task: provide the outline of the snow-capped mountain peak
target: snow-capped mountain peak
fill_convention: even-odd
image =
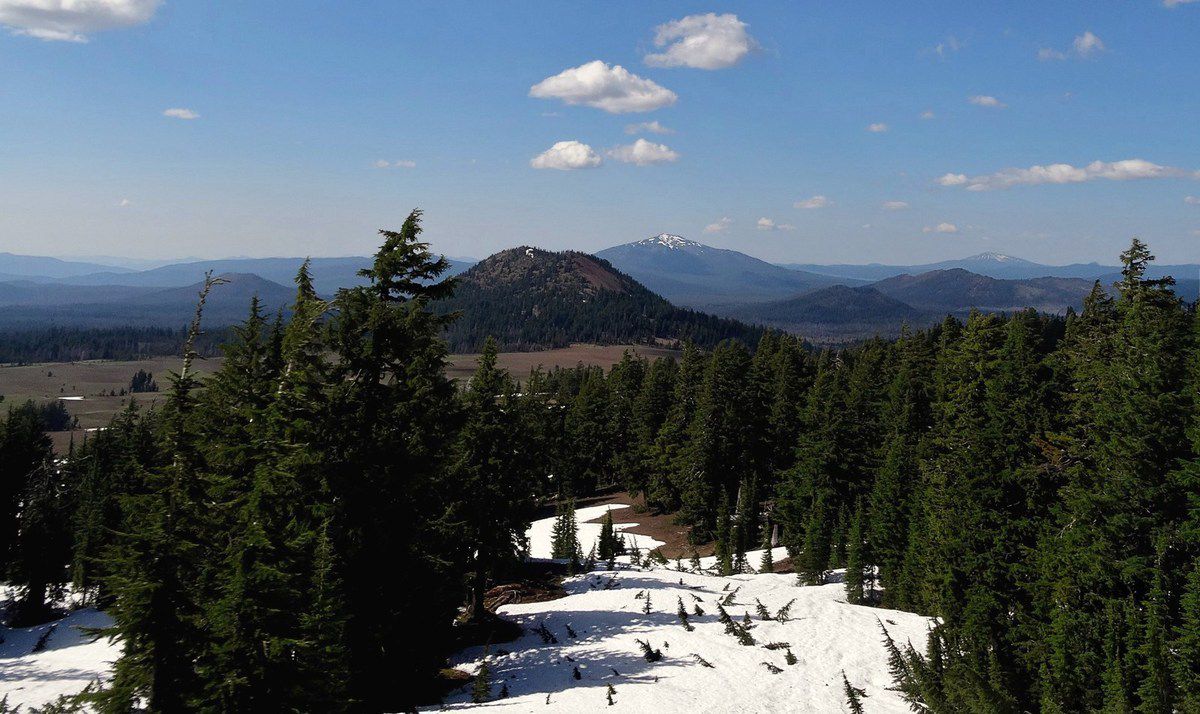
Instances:
[[[995,252],[984,252],[967,259],[972,261],[987,262],[1010,263],[1022,263],[1029,262],[1022,259]]]
[[[678,235],[663,233],[637,242],[637,245],[660,245],[673,250],[691,247],[696,248],[703,248],[702,244],[688,240]]]

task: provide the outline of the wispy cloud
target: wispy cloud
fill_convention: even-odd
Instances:
[[[920,118],[924,120],[934,119],[937,115],[931,110],[925,110],[920,114]]]
[[[756,228],[761,231],[791,231],[796,229],[795,225],[784,223],[777,223],[772,219],[765,217],[760,217],[756,223]]]
[[[547,99],[558,99],[569,105],[583,105],[601,109],[614,114],[650,111],[674,104],[677,100],[676,94],[652,81],[635,75],[619,65],[609,65],[599,59],[588,63],[565,70],[532,86],[528,92],[531,97]]]
[[[954,234],[959,232],[959,229],[955,223],[943,222],[933,226],[927,226],[923,227],[922,232],[927,233]]]
[[[1189,195],[1184,197],[1184,201],[1186,204],[1193,205],[1200,205],[1200,197],[1196,196]]]
[[[944,59],[950,55],[958,52],[965,44],[954,36],[950,35],[943,40],[927,50],[927,52],[937,55],[939,58]]]
[[[0,23],[15,33],[48,41],[87,42],[90,33],[135,26],[149,22],[162,0],[0,0]]]
[[[416,162],[411,160],[405,160],[389,161],[380,159],[374,162],[374,166],[381,169],[396,168],[401,168],[410,169],[416,167]]]
[[[827,207],[832,205],[832,201],[827,197],[823,195],[816,195],[809,198],[798,200],[793,204],[795,208],[806,209],[817,209]]]
[[[1200,1],[1200,0],[1163,0],[1163,4],[1165,7],[1172,8],[1191,3]]]
[[[187,108],[168,108],[161,113],[166,117],[184,120],[192,120],[197,119],[201,116],[196,112]]]
[[[535,169],[573,170],[599,167],[603,160],[589,145],[573,140],[558,142],[542,153],[530,160],[530,166]]]
[[[1086,59],[1094,57],[1107,49],[1103,41],[1089,30],[1074,38],[1069,53],[1051,48],[1040,48],[1037,53],[1037,58],[1042,61],[1064,60],[1071,56],[1081,59]]]
[[[1200,178],[1200,172],[1156,164],[1142,159],[1135,158],[1112,162],[1095,161],[1085,166],[1079,167],[1063,163],[1044,165],[1036,165],[1026,168],[1006,168],[991,174],[970,177],[960,173],[947,173],[936,180],[938,184],[948,187],[963,186],[972,191],[988,191],[1024,185],[1061,184],[1081,183],[1101,179],[1118,181],[1163,178]]]
[[[674,130],[662,125],[656,120],[648,122],[644,122],[626,125],[624,130],[626,134],[633,135],[641,133],[648,133],[666,135],[675,133]]]
[[[723,217],[707,225],[703,230],[704,233],[710,234],[723,232],[725,230],[733,223],[732,219],[728,217]]]
[[[977,106],[993,108],[1004,108],[1008,106],[994,96],[986,95],[971,95],[967,100],[969,103]]]
[[[649,54],[644,58],[647,65],[660,67],[687,67],[710,70],[727,68],[735,65],[759,45],[747,32],[748,25],[733,14],[722,14],[708,13],[688,16],[678,20],[671,21],[657,27],[654,43],[656,47],[665,48],[661,53]]]
[[[889,131],[889,125],[881,122],[882,123],[873,123],[867,126],[866,129],[868,132],[877,133],[883,133]]]
[[[907,209],[909,206],[908,202],[896,200],[891,200],[883,202],[882,209],[894,211]]]

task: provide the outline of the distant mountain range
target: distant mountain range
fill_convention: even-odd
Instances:
[[[71,286],[28,283],[0,283],[0,329],[42,328],[51,325],[94,328],[130,325],[177,328],[187,324],[194,312],[202,281],[191,285],[169,288],[137,288],[125,286]],[[271,313],[290,304],[294,298],[295,290],[253,274],[227,273],[219,276],[227,282],[212,289],[205,307],[204,320],[209,327],[226,326],[241,322],[247,316],[251,299],[257,295],[265,312]]]
[[[670,234],[661,234],[650,238],[602,250],[596,254],[658,294],[677,304],[717,312],[727,311],[732,306],[778,299],[848,281],[839,278],[778,266],[736,251],[711,247]]]
[[[996,253],[921,265],[775,265],[737,251],[713,247],[666,233],[588,254],[571,251],[551,252],[525,246],[500,252],[482,261],[452,260],[449,274],[463,275],[458,293],[444,308],[463,310],[465,316],[447,333],[455,349],[476,349],[486,334],[495,334],[511,349],[530,349],[584,341],[607,342],[695,339],[700,342],[757,332],[743,322],[790,330],[819,341],[854,339],[875,334],[895,334],[901,323],[930,324],[949,314],[963,315],[972,308],[1006,312],[1030,307],[1054,314],[1079,305],[1096,280],[1109,287],[1120,278],[1120,268],[1096,263],[1050,266]],[[212,327],[243,320],[250,298],[257,293],[265,310],[275,310],[292,302],[292,281],[303,258],[239,258],[182,262],[141,270],[97,263],[0,252],[0,328],[55,325],[108,327],[126,324],[181,326],[190,318],[199,284],[208,270],[231,281],[213,292],[205,320]],[[363,283],[357,272],[371,263],[370,257],[313,258],[311,269],[317,291],[326,296]],[[1150,266],[1150,277],[1175,276],[1178,295],[1193,302],[1200,291],[1200,264]]]
[[[1080,278],[1090,280],[1100,279],[1108,284],[1119,279],[1121,270],[1119,266],[1094,263],[1080,263],[1058,266],[1042,264],[994,252],[986,252],[966,258],[917,265],[849,264],[836,264],[824,265],[800,263],[784,264],[785,268],[832,277],[873,282],[905,274],[914,275],[939,270],[962,269],[985,276],[1002,279],[1022,279],[1044,277]],[[1200,263],[1170,265],[1151,264],[1148,273],[1149,277],[1173,276],[1180,281],[1200,280]]]

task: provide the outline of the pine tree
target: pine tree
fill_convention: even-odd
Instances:
[[[861,505],[856,509],[848,537],[845,576],[845,584],[847,601],[852,604],[860,604],[864,602],[864,591],[865,569],[863,533],[863,510]]]
[[[866,696],[865,691],[852,685],[843,670],[842,675],[844,685],[843,690],[846,697],[846,704],[852,714],[863,714],[864,710],[861,699]]]
[[[612,514],[612,510],[607,510],[602,521],[601,530],[597,546],[597,554],[599,558],[606,561],[610,560],[616,555],[617,549],[617,545]]]
[[[489,578],[498,566],[515,561],[524,541],[524,532],[533,510],[529,484],[534,481],[535,465],[534,454],[527,452],[515,384],[506,371],[497,368],[498,343],[488,338],[479,359],[478,367],[462,397],[466,420],[459,431],[450,472],[461,494],[452,502],[451,517],[462,540],[471,575],[469,619],[479,622],[485,618],[484,596]],[[570,555],[577,557],[577,541]]]
[[[721,495],[716,517],[716,557],[718,574],[722,576],[730,576],[733,572],[733,555],[731,551],[731,530],[728,493],[723,491]]]

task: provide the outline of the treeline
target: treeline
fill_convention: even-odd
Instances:
[[[134,360],[157,356],[180,355],[187,336],[187,329],[183,327],[175,329],[129,326],[114,328],[95,328],[51,327],[39,329],[12,329],[0,330],[0,364],[14,364],[45,362],[64,362],[100,359],[109,360]],[[220,329],[200,335],[194,341],[193,347],[201,357],[219,354],[219,346],[228,336],[228,330]]]
[[[132,406],[62,461],[51,461],[49,444],[30,415],[20,409],[6,420],[0,443],[4,571],[19,590],[11,620],[21,625],[49,618],[55,592],[67,583],[113,616],[122,651],[110,682],[74,703],[105,711],[405,711],[438,699],[437,674],[462,633],[477,632],[485,642],[492,622],[482,603],[491,574],[517,560],[539,484],[538,445],[521,433],[526,408],[510,376],[495,368],[495,345],[487,347],[472,383],[462,390],[444,376],[446,319],[431,312],[430,303],[449,294],[453,283],[436,279],[448,266],[419,242],[420,214],[414,211],[400,232],[388,232],[362,287],[344,291],[330,304],[317,297],[306,265],[297,277],[297,296],[288,320],[264,316],[256,303],[225,349],[223,367],[200,384],[192,367],[201,311],[189,331],[182,366],[169,382],[160,412],[143,412]]]
[[[794,337],[767,332],[753,350],[734,340],[653,363],[628,355],[610,371],[586,367],[531,372],[519,386],[495,365],[495,342],[488,343],[474,379],[457,389],[443,375],[445,317],[431,307],[454,289],[418,238],[418,212],[396,233],[387,233],[365,285],[322,303],[302,269],[291,319],[273,322],[254,311],[226,349],[225,365],[199,389],[187,356],[157,415],[130,410],[62,463],[48,466],[41,432],[10,416],[0,461],[8,491],[7,571],[23,592],[20,611],[45,613],[48,592],[70,580],[114,615],[124,648],[111,684],[91,700],[103,711],[125,711],[136,700],[156,709],[395,711],[432,698],[434,675],[455,643],[454,619],[487,624],[483,601],[487,583],[519,556],[524,530],[538,496],[583,497],[616,485],[644,495],[651,509],[675,514],[697,544],[716,541],[720,571],[771,566],[746,562],[745,552],[782,538],[801,583],[821,584],[831,569],[845,567],[849,600],[929,614],[940,620],[921,652],[896,646],[892,663],[900,688],[915,705],[936,712],[1192,711],[1200,702],[1200,322],[1163,281],[1144,278],[1151,256],[1139,241],[1123,254],[1124,276],[1111,298],[1098,284],[1078,315],[973,315],[886,341],[815,354]]]
[[[848,599],[928,614],[940,619],[923,653],[895,649],[894,671],[913,705],[937,712],[1200,711],[1200,434],[1200,320],[1172,293],[1170,280],[1144,278],[1152,255],[1137,240],[1123,256],[1124,272],[1112,298],[1097,284],[1081,312],[1055,319],[1027,311],[1008,316],[973,314],[964,321],[949,318],[936,328],[814,356],[786,336],[766,335],[753,354],[738,343],[723,343],[708,355],[690,348],[679,363],[626,360],[605,377],[595,369],[565,370],[543,378],[564,406],[550,430],[564,433],[562,450],[550,456],[576,493],[611,482],[644,494],[651,507],[676,514],[697,542],[715,538],[723,571],[751,567],[740,554],[768,540],[777,525],[802,583],[822,584],[831,568],[846,567]]]
[[[847,598],[941,618],[928,643],[894,661],[896,675],[910,700],[935,712],[1077,712],[1083,710],[1162,712],[1200,710],[1200,396],[1200,317],[1171,291],[1171,280],[1147,280],[1148,248],[1136,241],[1122,257],[1123,277],[1110,294],[1097,284],[1080,312],[1052,318],[1028,311],[1005,316],[979,314],[837,352],[811,353],[791,337],[769,334],[753,353],[737,342],[724,342],[709,353],[690,347],[679,361],[646,362],[628,356],[608,374],[586,367],[529,376],[527,390],[554,403],[527,432],[545,434],[545,457],[564,490],[580,495],[613,484],[644,494],[651,508],[675,514],[696,542],[716,541],[721,571],[754,568],[743,553],[768,544],[777,527],[801,582],[821,584],[833,568],[847,568]]]

